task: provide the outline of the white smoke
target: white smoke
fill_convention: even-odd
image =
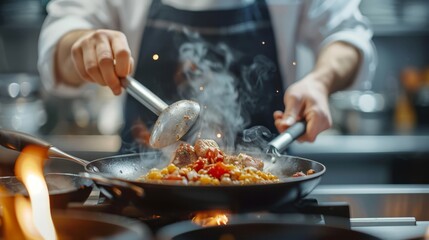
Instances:
[[[231,72],[232,64],[244,55],[234,50],[223,43],[211,44],[203,40],[198,34],[185,30],[186,41],[179,44],[179,68],[177,69],[176,80],[180,97],[193,100],[201,104],[202,110],[199,121],[199,126],[189,133],[187,141],[192,142],[199,138],[207,138],[216,140],[223,148],[234,148],[237,134],[242,133],[244,129],[250,122],[250,114],[257,113],[270,103],[271,93],[261,94],[257,91],[264,91],[264,88],[271,79],[272,75],[276,70],[275,64],[269,59],[261,54],[252,58],[248,66],[244,65],[240,66],[237,77]]]
[[[225,44],[220,44],[212,46],[202,41],[184,42],[179,49],[180,72],[186,77],[185,81],[179,82],[178,89],[180,97],[194,100],[200,104],[202,108],[199,119],[197,128],[193,128],[193,132],[189,134],[191,137],[188,141],[192,142],[199,138],[208,138],[216,140],[219,144],[225,147],[234,145],[235,138],[237,133],[243,130],[246,122],[241,115],[241,109],[238,100],[239,96],[235,83],[234,75],[229,72],[229,67],[234,58],[231,52]]]

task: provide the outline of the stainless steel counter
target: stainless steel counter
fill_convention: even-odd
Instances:
[[[339,185],[319,186],[307,197],[316,199],[320,202],[345,202],[349,203],[351,214],[351,226],[353,230],[361,231],[385,239],[393,240],[419,238],[423,239],[422,236],[428,237],[429,233],[429,200],[429,185],[414,185]]]
[[[373,136],[365,135],[320,135],[314,143],[293,143],[289,150],[289,154],[328,154],[332,155],[359,154],[373,155],[388,154],[404,154],[425,153],[429,153],[429,135],[377,135]]]
[[[393,184],[385,185],[375,184],[373,185],[323,185],[319,186],[311,193],[310,198],[315,198],[322,202],[346,202],[350,203],[351,211],[351,217],[356,218],[393,217],[414,217],[420,221],[429,221],[429,196],[429,185],[416,185],[412,184],[400,185]]]

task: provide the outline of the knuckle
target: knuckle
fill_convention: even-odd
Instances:
[[[94,31],[92,35],[95,39],[100,39],[104,38],[109,34],[105,31],[107,30],[101,29],[97,29],[99,30]]]
[[[126,35],[122,32],[120,31],[116,31],[115,34],[115,36],[124,40],[126,39]]]
[[[81,51],[80,45],[76,44],[73,44],[71,48],[71,53],[73,57],[75,57],[79,55]]]
[[[301,97],[297,92],[291,91],[287,91],[286,94],[287,98],[293,100],[298,101],[302,98]]]
[[[87,38],[81,40],[80,44],[83,46],[88,46],[92,45],[92,39],[87,37]]]

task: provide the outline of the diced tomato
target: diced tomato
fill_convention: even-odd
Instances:
[[[212,167],[208,169],[207,173],[213,177],[220,179],[224,174],[229,173],[229,171],[226,167],[222,162],[217,162],[217,163],[212,166]]]
[[[224,162],[224,156],[223,152],[216,148],[210,148],[207,150],[206,157],[210,163]]]
[[[165,177],[164,176],[163,180],[168,180],[179,181],[183,180],[183,177],[175,175],[169,175]]]
[[[197,161],[195,161],[192,167],[196,172],[197,172],[205,167],[206,161],[202,160],[204,159],[199,158]]]

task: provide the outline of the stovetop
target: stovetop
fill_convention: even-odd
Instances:
[[[417,184],[413,185],[409,184],[403,185],[398,185],[391,184],[387,185],[322,185],[316,188],[308,197],[314,198],[322,202],[347,202],[350,206],[350,217],[351,229],[364,232],[384,239],[429,239],[429,198],[429,185]]]
[[[280,208],[270,212],[270,214],[291,214],[298,213],[310,216],[307,222],[346,228],[366,233],[384,239],[425,239],[429,239],[429,211],[425,210],[429,208],[429,185],[377,185],[339,186],[319,186],[306,198],[297,203]],[[164,226],[181,221],[190,220],[192,213],[177,215],[173,213],[165,214],[158,214],[136,208],[132,206],[123,206],[119,208],[101,196],[96,188],[84,204],[71,204],[69,208],[90,211],[107,212],[132,218],[142,222],[149,226],[154,233]]]

